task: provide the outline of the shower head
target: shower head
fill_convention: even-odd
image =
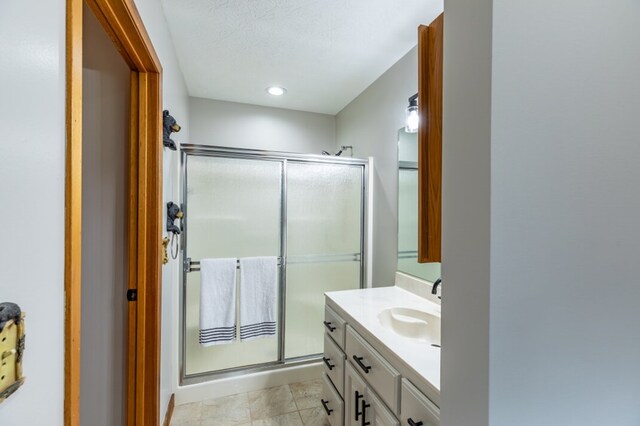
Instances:
[[[341,154],[345,151],[343,150],[350,149],[352,154],[353,152],[353,147],[351,146],[341,146],[339,151],[334,154],[329,153],[331,152],[325,151],[323,149],[322,154],[331,156],[329,155],[341,156]],[[354,154],[350,155],[353,156],[353,155]]]

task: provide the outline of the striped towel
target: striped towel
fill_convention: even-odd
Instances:
[[[276,320],[278,279],[278,261],[276,257],[240,258],[240,337],[242,341],[246,341],[258,338],[273,336],[276,334]]]
[[[201,273],[200,316],[199,342],[203,346],[208,346],[232,343],[236,338],[236,281],[237,259],[233,258],[224,258],[222,259],[202,259],[200,263]]]

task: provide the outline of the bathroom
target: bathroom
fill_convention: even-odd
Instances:
[[[5,82],[0,108],[5,139],[0,189],[7,217],[1,254],[0,302],[15,302],[23,311],[27,343],[12,349],[0,345],[0,424],[55,425],[362,425],[481,426],[588,425],[639,426],[640,343],[638,190],[640,68],[638,2],[453,0],[362,1],[76,0],[7,0],[0,18],[0,74]],[[423,89],[433,75],[420,50],[420,24],[430,29],[443,13],[442,116],[420,116],[416,133],[414,108],[423,109],[436,92]],[[221,261],[227,268],[225,304],[203,302],[203,267]],[[268,306],[247,298],[248,266],[257,256],[268,265]],[[223,307],[231,323],[204,325],[202,306]],[[429,215],[429,178],[441,176],[441,204]],[[418,142],[435,122],[441,126],[441,145]],[[6,389],[7,358],[18,363],[15,385]],[[206,328],[225,328],[212,336]]]
[[[427,288],[440,277],[439,263],[418,263],[418,136],[416,123],[407,124],[412,96],[418,93],[418,26],[431,24],[442,12],[442,3],[411,2],[402,10],[382,1],[375,13],[366,14],[364,5],[351,5],[341,12],[361,19],[353,24],[321,5],[275,6],[269,11],[265,2],[206,8],[169,3],[162,4],[188,89],[188,118],[164,105],[182,128],[170,136],[178,144],[176,151],[164,150],[164,162],[171,174],[171,188],[165,183],[165,202],[174,201],[184,215],[173,221],[181,230],[168,245],[169,261],[162,269],[173,275],[171,317],[163,316],[163,323],[173,335],[169,347],[178,363],[164,366],[161,382],[162,409],[173,395],[172,424],[303,424],[307,425],[342,424],[344,416],[334,404],[344,398],[343,384],[325,374],[345,367],[332,367],[326,342],[332,326],[325,316],[325,292],[394,285],[397,271],[411,272],[403,277]],[[257,298],[270,301],[267,308],[250,296],[251,257],[265,257],[267,276],[256,276],[257,287],[271,289]],[[222,282],[209,279],[214,272],[202,272],[207,261],[211,268],[234,270]],[[394,24],[381,32],[376,23],[389,16]],[[375,57],[373,45],[395,46]],[[332,401],[326,393],[329,385],[341,396]],[[290,32],[299,33],[304,25],[308,34],[291,39]],[[318,51],[301,48],[318,43]]]

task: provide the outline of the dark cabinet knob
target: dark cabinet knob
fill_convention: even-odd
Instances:
[[[333,370],[333,369],[335,366],[335,364],[331,364],[330,362],[330,358],[324,357],[322,358],[324,362],[329,369],[329,370]]]
[[[321,398],[321,402],[323,407],[327,414],[328,415],[332,415],[330,414],[334,411],[333,409],[329,409],[328,406],[329,401],[322,399]]]
[[[407,421],[410,426],[423,426],[423,422],[421,421],[416,422],[412,419],[410,418],[409,417]]]
[[[355,421],[358,421],[359,418],[362,413],[359,410],[359,405],[360,407],[359,400],[365,395],[358,393],[360,392],[356,390],[355,393],[355,405],[354,403],[355,411]]]
[[[357,364],[365,373],[366,375],[370,371],[372,367],[370,366],[366,366],[363,362],[364,357],[359,357],[355,355],[353,355],[353,358],[354,360]]]
[[[331,332],[335,331],[336,329],[336,327],[333,327],[331,322],[325,321],[323,321],[324,324],[327,329]]]
[[[366,421],[366,409],[370,407],[370,404],[367,404],[365,400],[363,398],[362,403],[362,414],[361,425],[363,426],[367,426],[371,424],[370,422]]]

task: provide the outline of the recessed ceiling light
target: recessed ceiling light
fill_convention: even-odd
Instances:
[[[285,94],[286,93],[286,89],[282,87],[276,86],[271,86],[266,89],[269,94],[275,96],[281,96]]]

